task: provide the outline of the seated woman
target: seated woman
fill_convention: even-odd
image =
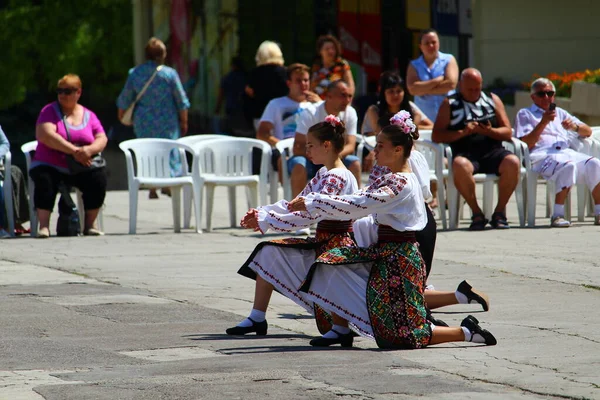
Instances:
[[[35,184],[34,200],[39,222],[38,238],[47,238],[51,235],[49,229],[50,215],[54,206],[60,183],[78,188],[82,193],[85,212],[84,235],[98,236],[104,234],[95,227],[95,221],[106,196],[107,176],[105,167],[87,169],[83,172],[70,173],[67,162],[67,156],[71,156],[83,166],[92,167],[92,157],[104,150],[107,143],[105,132],[99,120],[92,111],[78,104],[82,91],[81,79],[76,75],[68,74],[59,80],[57,89],[58,101],[46,105],[41,111],[36,124],[36,137],[38,144],[29,173]],[[67,130],[68,129],[71,141],[67,140]]]
[[[260,243],[238,272],[243,275],[256,280],[254,304],[249,317],[242,321],[235,327],[227,329],[226,333],[230,335],[240,335],[255,332],[259,335],[266,335],[268,326],[265,316],[271,295],[274,289],[295,302],[311,314],[315,314],[319,330],[325,334],[331,327],[331,318],[322,309],[313,307],[313,302],[306,299],[306,295],[298,291],[310,267],[318,255],[329,249],[342,246],[351,247],[355,245],[350,235],[352,228],[352,220],[340,221],[321,221],[318,225],[315,237],[306,239],[294,238],[264,242]],[[307,157],[315,163],[324,165],[307,185],[300,195],[306,195],[312,192],[326,193],[336,195],[353,193],[358,190],[358,185],[352,173],[347,170],[339,156],[345,144],[345,128],[343,122],[333,115],[329,115],[326,120],[309,128],[306,147]],[[281,232],[291,231],[310,226],[316,220],[304,212],[290,212],[287,208],[288,201],[282,200],[275,204],[249,210],[241,223],[243,227],[266,233],[269,229]],[[333,324],[347,327],[347,322],[333,314]]]
[[[0,181],[4,181],[5,177],[10,176],[12,185],[12,199],[4,199],[4,191],[0,189],[0,238],[12,237],[12,232],[8,232],[4,229],[9,226],[7,218],[4,212],[6,207],[6,201],[13,201],[13,206],[15,234],[19,235],[28,231],[21,225],[29,220],[29,203],[27,193],[27,188],[24,175],[20,168],[15,165],[11,165],[10,171],[0,169]],[[10,149],[10,143],[0,126],[0,162]]]
[[[467,315],[459,327],[436,326],[427,320],[424,297],[425,281],[424,264],[415,240],[415,232],[422,230],[426,223],[425,205],[419,181],[411,171],[408,162],[414,142],[418,137],[417,129],[406,110],[391,118],[392,125],[386,127],[378,134],[375,155],[378,164],[389,168],[391,172],[380,176],[368,187],[352,195],[333,196],[320,193],[312,193],[298,197],[289,203],[290,211],[305,211],[316,220],[358,218],[372,214],[378,227],[378,242],[368,248],[341,247],[327,251],[318,257],[301,289],[305,292],[308,299],[328,311],[335,312],[348,320],[353,328],[363,336],[375,339],[380,348],[421,348],[429,345],[457,341],[470,341],[495,346],[496,340],[490,332],[481,328],[476,318]],[[339,336],[339,343],[352,343],[352,334]]]

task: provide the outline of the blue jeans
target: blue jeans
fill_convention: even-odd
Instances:
[[[308,180],[312,179],[316,174],[318,170],[323,166],[321,165],[316,165],[309,160],[304,156],[300,156],[296,155],[291,157],[287,162],[288,170],[288,174],[291,174],[292,170],[297,165],[302,165],[306,170]],[[359,157],[353,155],[348,155],[342,159],[342,160],[347,169],[354,161],[359,161]]]

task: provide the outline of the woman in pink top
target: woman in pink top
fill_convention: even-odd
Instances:
[[[69,174],[66,158],[70,154],[80,163],[87,166],[91,165],[92,157],[104,150],[107,140],[103,127],[94,113],[78,103],[82,90],[80,77],[69,73],[59,80],[57,87],[58,101],[46,105],[41,111],[36,124],[36,137],[38,144],[29,173],[35,184],[34,201],[40,226],[38,238],[50,237],[49,228],[50,215],[53,209],[60,182],[75,187],[82,191],[85,213],[84,234],[95,236],[104,235],[94,226],[100,208],[104,202],[106,192],[107,176],[105,168],[95,168],[76,174]],[[66,123],[72,141],[68,141],[62,115],[66,116]]]

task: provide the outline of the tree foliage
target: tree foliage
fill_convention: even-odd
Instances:
[[[27,97],[33,94],[47,95],[53,90],[58,79],[67,73],[76,73],[81,77],[84,87],[84,95],[92,104],[103,104],[109,101],[113,103],[126,78],[128,69],[133,65],[132,35],[132,8],[130,0],[9,0],[4,8],[0,8],[0,42],[4,54],[0,63],[0,110],[23,103]]]

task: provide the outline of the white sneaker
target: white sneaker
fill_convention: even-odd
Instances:
[[[0,239],[6,239],[11,237],[11,236],[6,230],[2,229],[0,229]]]
[[[302,228],[304,229],[300,229],[295,232],[295,235],[298,236],[306,235],[310,236],[311,233],[310,228]]]
[[[562,216],[553,216],[551,219],[551,227],[564,228],[570,227],[571,226],[571,222],[567,220]]]

